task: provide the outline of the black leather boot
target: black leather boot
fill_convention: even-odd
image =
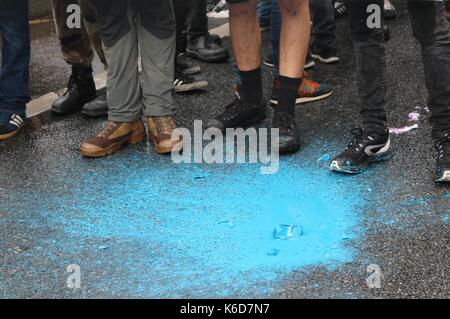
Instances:
[[[106,88],[102,88],[104,89],[100,89],[97,93],[97,97],[93,100],[85,104],[83,108],[82,109],[82,114],[91,117],[107,117],[108,115],[108,109],[109,109],[107,101]]]
[[[189,42],[187,47],[186,54],[187,56],[192,58],[197,59],[203,62],[210,63],[223,62],[229,58],[229,51],[225,48],[221,47],[217,42],[221,39],[216,37],[206,34],[195,39]]]
[[[69,81],[66,92],[63,95],[56,99],[52,106],[51,111],[57,114],[69,114],[81,110],[84,105],[96,98],[96,91],[95,84],[92,73],[92,68],[83,67],[72,65],[72,74]]]

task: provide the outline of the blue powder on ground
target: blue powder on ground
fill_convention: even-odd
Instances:
[[[174,165],[168,157],[150,157],[148,153],[134,151],[104,159],[89,161],[62,174],[49,176],[55,186],[64,185],[64,191],[59,194],[32,192],[28,193],[29,213],[44,216],[50,226],[62,232],[54,243],[55,251],[47,253],[57,260],[60,251],[80,258],[71,262],[98,274],[92,284],[95,289],[122,296],[165,297],[210,297],[245,296],[250,289],[254,294],[263,296],[270,293],[272,285],[291,271],[304,267],[322,265],[330,268],[352,260],[353,251],[346,246],[346,241],[359,235],[355,230],[364,201],[358,190],[367,187],[355,187],[356,180],[314,168],[315,156],[307,162],[298,156],[283,159],[279,173],[272,175],[260,175],[259,165]],[[304,234],[294,236],[288,240],[276,240],[273,236],[274,227],[281,224],[301,225]],[[99,242],[103,245],[92,246],[91,242]]]

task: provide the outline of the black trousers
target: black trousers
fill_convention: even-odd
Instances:
[[[177,28],[177,54],[185,52],[188,41],[191,42],[200,36],[205,35],[208,31],[208,21],[206,13],[206,0],[172,0],[174,8]]]
[[[430,0],[408,0],[408,9],[411,21],[413,36],[420,42],[425,74],[425,79],[429,97],[428,104],[431,111],[430,121],[432,126],[434,136],[438,137],[450,131],[450,25],[445,16],[443,2]],[[350,15],[351,30],[357,63],[357,76],[359,88],[359,94],[362,104],[360,112],[363,126],[371,131],[383,130],[386,126],[386,76],[385,47],[381,28],[368,28],[367,19],[370,14],[367,11],[368,6],[375,4],[382,8],[384,0],[346,0]]]

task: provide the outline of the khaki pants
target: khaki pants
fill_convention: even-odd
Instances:
[[[176,45],[175,36],[175,20],[171,1],[163,0],[137,0],[133,1],[115,0],[88,0],[97,13],[99,23],[98,28],[109,67],[107,80],[108,86],[107,97],[109,108],[109,119],[118,122],[131,122],[143,117],[171,115],[174,107],[173,96],[174,62]],[[139,76],[138,63],[139,54],[141,56],[142,68],[142,77]]]

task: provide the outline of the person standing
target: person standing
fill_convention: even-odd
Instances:
[[[229,57],[229,53],[227,49],[222,47],[218,38],[209,34],[207,12],[207,5],[205,0],[173,0],[177,27],[177,53],[184,53],[188,56],[206,63],[216,63],[226,61]]]
[[[99,117],[106,116],[108,112],[108,105],[106,99],[106,89],[102,90],[97,93],[94,81],[93,74],[92,64],[94,57],[94,48],[103,65],[107,70],[107,65],[101,43],[97,28],[97,16],[87,0],[52,0],[52,6],[58,38],[60,42],[61,50],[64,59],[71,67],[72,71],[67,88],[64,94],[55,100],[51,109],[52,112],[60,115],[67,114],[81,110],[83,114],[93,117]],[[69,16],[77,14],[77,12],[81,14],[82,19],[80,19],[81,24],[79,27],[68,25]]]
[[[366,22],[370,14],[367,9],[369,5],[376,4],[383,9],[383,0],[348,0],[347,4],[349,11],[353,43],[355,48],[359,94],[361,102],[360,115],[361,127],[352,130],[353,138],[345,150],[331,161],[330,170],[346,173],[357,174],[368,168],[372,163],[389,159],[393,156],[390,151],[391,144],[387,122],[386,101],[386,83],[385,78],[386,66],[384,36],[382,27],[378,28],[369,28]],[[417,0],[408,0],[408,9],[412,27],[413,36],[420,42],[425,73],[425,82],[429,97],[428,104],[431,111],[430,122],[432,129],[432,136],[437,154],[435,177],[435,182],[450,182],[450,25],[445,16],[443,1]]]
[[[230,11],[230,30],[235,59],[242,83],[241,98],[228,105],[220,115],[208,121],[207,126],[221,129],[243,127],[257,123],[266,117],[266,104],[263,99],[260,56],[261,42],[261,35],[257,12],[257,0],[228,0]],[[301,83],[309,44],[310,32],[310,18],[308,0],[280,0],[280,7],[282,19],[280,54],[280,71],[278,92],[279,97],[273,121],[273,128],[279,128],[279,153],[285,153],[297,152],[300,148],[300,138],[295,119],[295,105],[298,89]]]
[[[0,71],[0,140],[6,140],[16,135],[23,126],[26,118],[26,103],[30,101],[29,92],[29,79],[30,45],[28,0],[2,0],[0,3],[0,31],[2,38],[3,47],[2,52],[2,59]]]
[[[174,63],[176,42],[175,37],[175,21],[172,2],[167,0],[137,0],[133,1],[113,0],[90,0],[89,2],[97,13],[99,24],[99,33],[103,43],[106,60],[108,64],[108,85],[107,98],[109,106],[108,122],[100,132],[86,140],[80,147],[81,155],[88,157],[100,157],[109,155],[119,150],[126,144],[135,144],[143,141],[146,135],[142,117],[146,118],[151,139],[156,152],[162,154],[171,153],[179,141],[171,139],[175,124],[172,115],[174,107],[173,92]],[[138,66],[139,55],[141,56],[142,70],[142,77],[140,77]]]

